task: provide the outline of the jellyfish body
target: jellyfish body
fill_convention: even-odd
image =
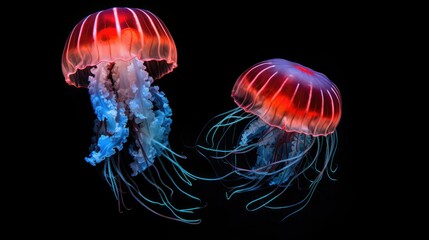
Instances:
[[[305,207],[312,196],[325,171],[330,178],[330,174],[335,170],[332,165],[337,143],[337,136],[336,129],[341,117],[341,97],[338,88],[323,74],[297,63],[278,58],[263,61],[254,65],[241,74],[233,87],[232,96],[238,107],[215,117],[218,121],[210,127],[206,137],[209,146],[201,146],[201,149],[211,151],[214,158],[225,160],[232,168],[232,172],[223,176],[230,189],[228,198],[238,193],[251,192],[257,197],[249,201],[245,208],[252,211],[264,207],[274,209],[290,209],[285,218]],[[288,203],[278,203],[286,191],[291,190],[294,185],[301,189],[306,189],[301,198],[295,199]]]
[[[198,207],[186,208],[177,207],[172,203],[173,189],[196,201],[200,200],[184,191],[175,179],[179,177],[186,185],[191,185],[192,176],[178,164],[177,157],[185,158],[171,150],[168,139],[170,130],[172,111],[165,95],[153,82],[177,67],[177,50],[172,37],[163,22],[155,15],[149,11],[135,8],[115,8],[98,11],[88,16],[77,24],[67,39],[62,58],[62,70],[67,84],[81,88],[87,88],[96,117],[94,130],[95,134],[90,155],[84,159],[93,166],[104,161],[104,175],[119,202],[123,202],[123,192],[126,188],[134,199],[153,213],[171,219],[193,224],[201,220],[188,218]],[[142,175],[156,195],[150,197],[145,194],[149,189],[141,190],[130,176]],[[124,148],[129,152],[124,152]]]

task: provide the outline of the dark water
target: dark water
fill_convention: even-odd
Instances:
[[[27,158],[22,165],[27,178],[13,190],[25,195],[12,203],[13,209],[23,215],[22,219],[9,222],[20,224],[40,223],[40,227],[35,228],[34,233],[45,235],[57,235],[52,232],[54,228],[64,236],[93,234],[103,236],[150,238],[177,238],[204,239],[210,237],[221,239],[297,239],[323,237],[342,239],[362,233],[374,227],[375,214],[372,221],[362,222],[355,220],[364,216],[370,218],[369,210],[362,210],[362,205],[370,202],[370,196],[363,196],[362,175],[362,160],[357,138],[359,132],[353,127],[358,125],[356,109],[360,106],[354,103],[360,89],[357,83],[355,54],[360,51],[354,47],[356,38],[362,37],[361,28],[353,22],[354,16],[351,12],[330,10],[324,11],[306,6],[281,6],[273,1],[264,1],[257,4],[239,4],[235,6],[223,1],[206,2],[193,5],[182,4],[178,1],[73,1],[64,6],[51,5],[52,11],[40,5],[42,11],[32,13],[40,17],[31,17],[37,24],[40,34],[29,38],[39,58],[32,60],[36,67],[30,79],[40,90],[34,91],[40,100],[37,127],[28,142],[33,142],[32,158]],[[206,201],[208,205],[196,214],[203,222],[195,226],[167,220],[154,215],[135,204],[132,210],[120,213],[113,195],[97,168],[92,167],[84,161],[91,141],[94,116],[87,90],[74,88],[65,84],[61,69],[61,56],[66,38],[76,23],[89,14],[115,6],[128,6],[150,10],[163,20],[173,37],[178,49],[178,69],[155,82],[169,99],[174,114],[170,141],[173,149],[188,156],[184,165],[195,172],[210,173],[205,162],[192,149],[185,147],[192,145],[206,122],[215,115],[235,107],[230,95],[234,82],[243,71],[255,63],[271,58],[281,58],[300,63],[328,76],[340,89],[343,101],[343,115],[338,130],[339,144],[334,160],[339,167],[335,175],[338,181],[322,180],[311,201],[304,210],[282,222],[275,221],[278,213],[266,210],[247,212],[244,205],[247,196],[243,195],[226,201],[225,190],[218,182],[196,182],[191,191]]]

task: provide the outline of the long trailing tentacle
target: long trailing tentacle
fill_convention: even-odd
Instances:
[[[305,208],[309,202],[324,174],[333,179],[331,175],[336,169],[332,164],[337,144],[336,132],[325,137],[321,136],[313,137],[309,135],[283,131],[275,127],[271,127],[258,118],[237,108],[214,117],[218,121],[209,127],[205,137],[207,145],[198,145],[201,155],[213,162],[220,162],[230,166],[230,172],[220,176],[219,180],[223,181],[229,190],[226,194],[227,199],[231,199],[234,195],[252,192],[253,199],[247,202],[246,209],[250,211],[255,211],[265,207],[271,209],[289,209],[288,213],[283,220]],[[278,203],[285,200],[279,198],[289,192],[296,191],[297,189],[306,190],[303,197],[294,202]],[[251,156],[256,152],[256,158]]]
[[[94,165],[105,160],[103,173],[117,200],[125,206],[124,194],[125,190],[140,204],[154,214],[169,219],[191,224],[198,224],[201,220],[194,216],[196,210],[202,208],[200,199],[187,192],[181,185],[191,186],[194,176],[186,171],[179,163],[177,158],[186,159],[186,157],[176,153],[170,148],[169,139],[172,112],[165,94],[156,86],[152,86],[153,80],[145,70],[143,63],[136,58],[128,62],[124,61],[118,61],[110,63],[99,63],[97,70],[93,71],[94,77],[90,79],[89,87],[94,108],[97,115],[96,128],[96,140],[94,144],[94,150],[86,160]],[[191,207],[180,207],[175,203],[176,193],[198,203]],[[127,163],[129,159],[121,157],[124,144],[128,147],[128,152],[133,161]],[[140,176],[144,179],[146,189],[141,190],[135,180]]]

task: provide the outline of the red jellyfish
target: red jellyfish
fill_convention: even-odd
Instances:
[[[177,52],[175,43],[167,28],[160,18],[149,11],[143,9],[114,7],[91,14],[79,22],[70,34],[66,42],[62,57],[62,70],[67,84],[80,88],[88,89],[96,118],[94,130],[95,130],[91,152],[85,160],[92,165],[104,162],[104,176],[119,202],[124,204],[123,191],[127,190],[136,201],[155,214],[171,219],[193,224],[200,223],[199,219],[187,218],[199,207],[179,208],[172,204],[173,189],[196,201],[200,200],[184,191],[175,179],[179,179],[188,185],[191,185],[190,179],[195,179],[179,165],[175,157],[182,157],[171,150],[168,139],[170,130],[172,112],[165,94],[159,90],[159,86],[153,86],[153,82],[177,67]],[[141,175],[146,182],[144,189],[139,189],[134,179],[129,176]]]
[[[236,176],[235,181],[228,180],[230,191],[227,195],[228,199],[235,194],[247,192],[252,192],[253,199],[249,201],[246,207],[250,212],[264,207],[274,209],[289,209],[290,211],[284,219],[302,209],[307,205],[325,172],[329,176],[335,171],[331,163],[337,148],[337,137],[336,128],[340,121],[342,104],[339,88],[323,74],[297,63],[278,58],[260,62],[251,67],[239,76],[232,90],[232,97],[238,107],[214,118],[220,120],[209,128],[206,139],[210,146],[200,146],[201,148],[215,153],[212,157],[225,160],[234,169],[223,177]],[[278,198],[288,190],[305,189],[302,197],[295,199],[296,194],[288,200]],[[234,144],[232,148],[224,149],[230,144]],[[256,158],[248,154],[256,152]],[[297,188],[291,188],[295,184]]]

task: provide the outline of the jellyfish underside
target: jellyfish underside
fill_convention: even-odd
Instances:
[[[200,207],[185,208],[177,207],[172,204],[173,196],[173,189],[177,189],[181,193],[194,200],[199,202],[199,199],[183,190],[175,179],[179,179],[187,185],[191,185],[192,175],[180,166],[176,158],[186,158],[171,150],[168,139],[170,129],[172,112],[165,94],[159,90],[158,86],[153,86],[153,79],[146,70],[144,62],[136,58],[126,61],[119,60],[111,62],[101,62],[96,66],[90,67],[88,87],[93,108],[96,115],[93,142],[90,148],[91,152],[85,159],[88,163],[95,165],[104,161],[103,174],[113,191],[117,201],[126,207],[123,199],[124,189],[138,202],[150,211],[166,218],[197,225],[201,220],[187,217]],[[135,181],[136,175],[142,175],[145,180],[156,192],[155,196],[148,196],[149,189],[140,190]],[[121,150],[128,147],[128,157],[123,157],[125,153]],[[162,213],[166,208],[171,214]]]
[[[225,185],[229,189],[226,196],[228,200],[234,195],[251,192],[254,198],[246,203],[246,210],[253,211],[263,208],[276,209],[289,209],[283,220],[303,209],[309,202],[318,184],[325,172],[330,179],[334,180],[331,174],[336,170],[331,161],[336,151],[337,136],[336,132],[326,136],[314,136],[302,133],[290,132],[271,126],[253,114],[245,112],[240,108],[236,108],[212,118],[217,121],[208,131],[205,139],[209,146],[199,145],[202,156],[208,155],[202,151],[209,151],[211,158],[219,160],[232,168],[230,172],[224,172],[225,164],[221,164],[221,167],[214,167]],[[286,196],[286,192],[293,192],[294,196]],[[227,148],[233,144],[234,148]],[[298,192],[300,197],[295,197]]]

